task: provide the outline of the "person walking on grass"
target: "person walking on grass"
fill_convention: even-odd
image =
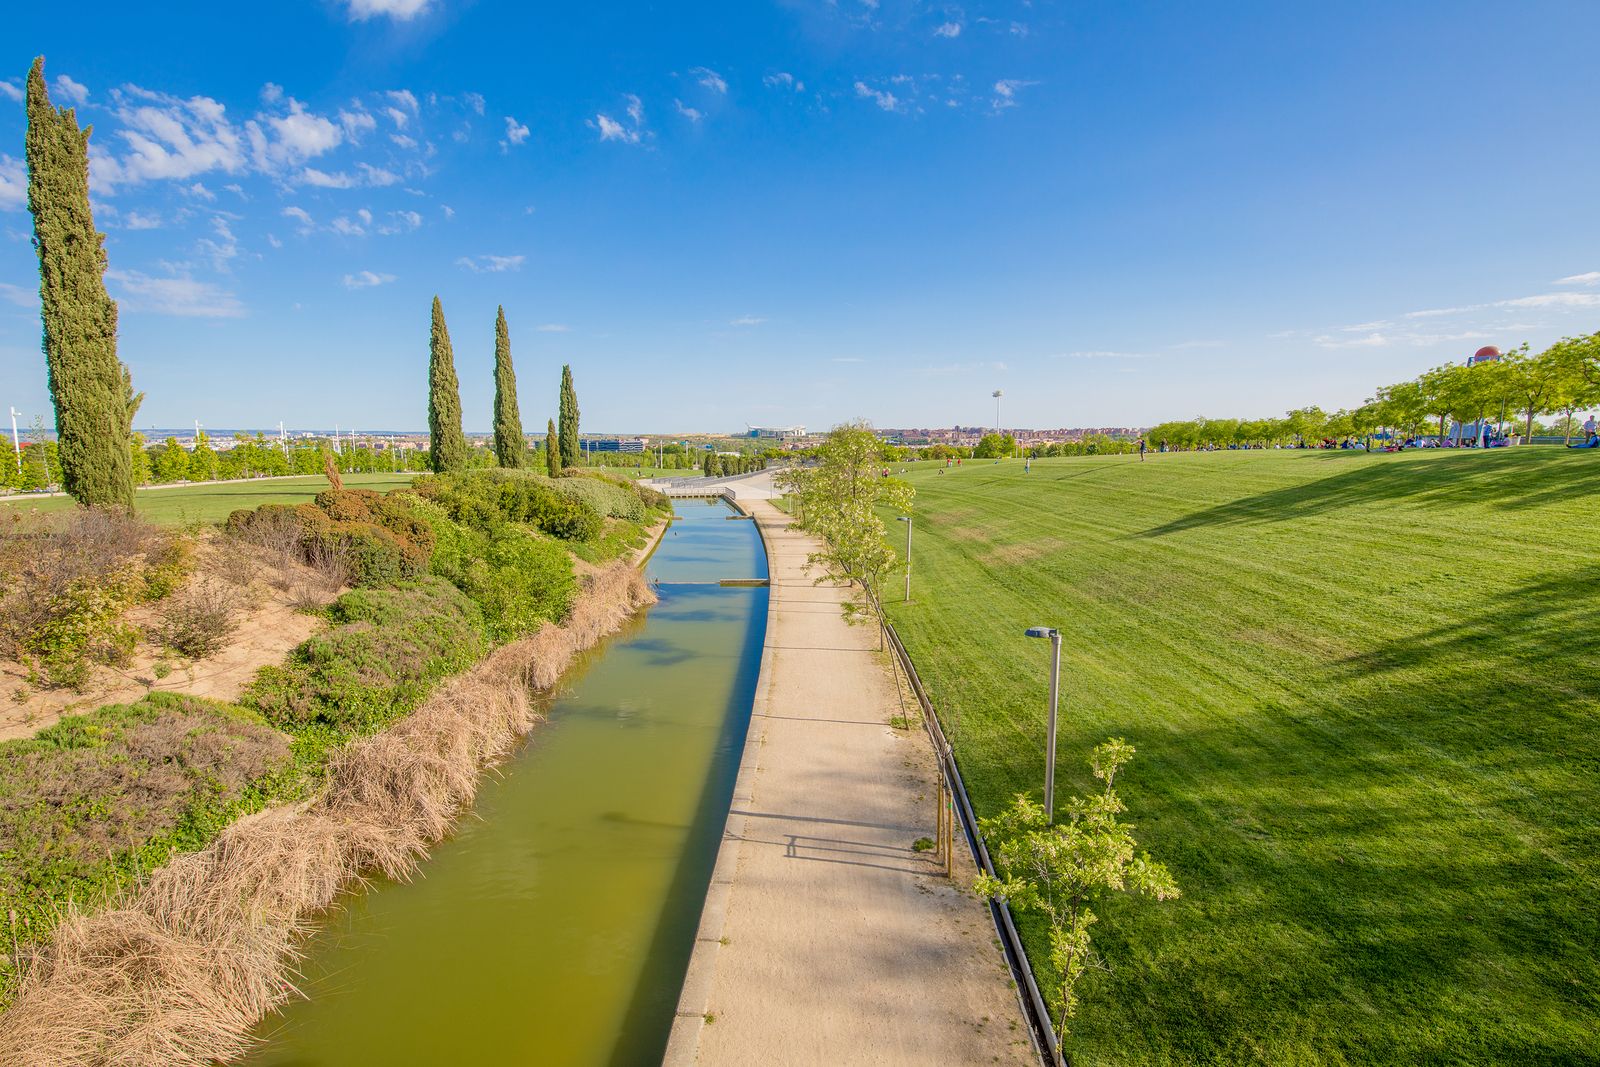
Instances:
[[[1147,449],[1147,441],[1141,436],[1137,444],[1140,462],[1144,462]]]

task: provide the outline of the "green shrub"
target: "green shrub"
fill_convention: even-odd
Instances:
[[[557,491],[563,483],[523,470],[488,469],[418,481],[418,495],[443,505],[455,522],[486,529],[505,521],[526,523],[563,540],[582,542],[594,540],[604,530],[604,512],[576,494],[567,494]]]
[[[13,939],[24,944],[46,935],[66,899],[92,908],[118,888],[165,862],[173,851],[200,848],[234,817],[261,807],[293,788],[288,743],[252,714],[230,705],[173,694],[151,694],[134,704],[105,706],[87,715],[69,716],[29,738],[0,743],[0,898],[7,902],[0,910],[0,999],[4,998]]]
[[[445,579],[429,576],[389,589],[356,589],[337,600],[327,611],[332,626],[297,647],[282,666],[263,668],[242,701],[260,712],[269,722],[291,732],[324,727],[344,733],[368,733],[417,707],[437,681],[470,665],[486,651],[483,613],[467,596]]]
[[[607,480],[588,477],[569,477],[556,482],[556,489],[569,498],[583,501],[601,515],[633,522],[644,521],[646,508],[638,494],[623,486],[615,484]]]
[[[558,621],[566,615],[575,592],[576,584],[570,554],[558,544],[514,527],[508,527],[492,539],[484,556],[467,564],[460,585],[481,607],[493,637],[501,642],[535,630],[545,621]]]
[[[429,524],[416,518],[404,493],[385,497],[368,489],[322,491],[312,503],[291,506],[264,505],[252,511],[242,509],[231,513],[224,526],[233,535],[265,542],[271,540],[270,532],[292,524],[298,531],[300,561],[309,563],[333,553],[348,562],[352,584],[367,586],[390,584],[427,573],[434,538]]]
[[[374,505],[382,499],[381,495],[370,489],[330,489],[317,494],[314,500],[315,506],[336,521],[374,522]]]
[[[44,617],[21,638],[21,652],[48,685],[78,687],[85,685],[95,664],[125,664],[137,641],[137,630],[122,621],[122,614],[140,600],[145,591],[144,570],[135,563],[109,574],[76,579],[52,597]]]
[[[516,525],[502,522],[485,529],[454,522],[444,507],[430,500],[417,500],[412,505],[416,515],[430,523],[435,541],[432,563],[432,572],[446,578],[467,593],[482,608],[491,636],[503,641],[533,630],[544,620],[558,621],[566,614],[576,587],[570,556],[562,546]]]

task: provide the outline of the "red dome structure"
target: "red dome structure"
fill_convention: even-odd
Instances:
[[[1496,361],[1503,357],[1501,352],[1496,346],[1483,346],[1474,355],[1467,360],[1467,365],[1472,366],[1482,363]]]

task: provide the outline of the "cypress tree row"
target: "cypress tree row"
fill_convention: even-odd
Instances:
[[[467,448],[462,428],[459,385],[453,362],[453,354],[440,300],[436,295],[433,300],[430,346],[429,399],[430,461],[434,473],[456,472],[465,468]]]
[[[561,475],[558,438],[555,423],[553,419],[547,422],[547,436],[545,442],[545,450],[548,475],[553,478]]]
[[[579,466],[580,462],[579,425],[579,411],[569,365],[564,365],[562,374],[559,407],[559,441],[560,463],[563,468]]]
[[[515,376],[512,362],[507,324],[502,305],[498,308],[495,330],[495,369],[494,442],[499,465],[503,468],[517,468],[525,465],[527,448],[520,419]]]
[[[53,401],[64,489],[81,504],[133,506],[132,421],[143,395],[133,392],[130,373],[116,356],[117,307],[104,290],[104,235],[95,230],[89,202],[87,143],[93,127],[79,129],[74,109],[58,109],[51,105],[43,73],[43,57],[38,57],[29,71],[26,96],[27,124],[25,150],[28,172],[28,198],[41,274],[40,293],[48,382]]]

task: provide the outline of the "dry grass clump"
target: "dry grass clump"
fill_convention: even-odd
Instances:
[[[237,629],[237,618],[241,608],[238,586],[219,576],[205,575],[197,577],[163,602],[153,632],[158,641],[178,653],[192,659],[200,659],[220,651]]]
[[[351,879],[373,870],[395,879],[406,879],[474,797],[483,765],[506,754],[537,720],[531,692],[554,684],[576,654],[615,630],[653,596],[639,571],[619,562],[590,579],[564,626],[546,625],[537,634],[501,647],[466,674],[443,684],[418,711],[383,732],[349,745],[332,759],[326,791],[309,805],[269,810],[237,821],[204,850],[186,854],[155,873],[119,907],[92,915],[68,914],[50,943],[35,953],[13,1008],[0,1017],[0,1062],[26,1067],[201,1065],[237,1057],[249,1049],[254,1023],[295,992],[291,980],[297,937]]]

